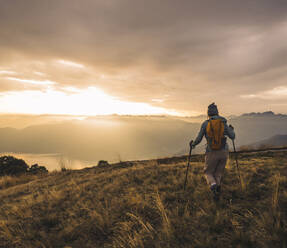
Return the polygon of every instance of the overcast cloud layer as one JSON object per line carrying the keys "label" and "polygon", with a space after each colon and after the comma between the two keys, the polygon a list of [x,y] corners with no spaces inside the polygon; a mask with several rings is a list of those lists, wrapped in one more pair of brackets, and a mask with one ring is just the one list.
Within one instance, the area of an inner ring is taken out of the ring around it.
{"label": "overcast cloud layer", "polygon": [[145,102],[155,106],[187,113],[206,112],[206,106],[214,100],[226,114],[270,110],[287,113],[287,1],[254,0],[246,1],[224,0],[220,1],[208,0],[197,1],[193,0],[147,0],[143,1],[127,0],[51,0],[47,1],[31,0],[0,0],[0,92],[31,90],[42,90],[53,89],[68,92],[68,87],[85,88],[92,86],[98,87],[108,94],[125,101]]}

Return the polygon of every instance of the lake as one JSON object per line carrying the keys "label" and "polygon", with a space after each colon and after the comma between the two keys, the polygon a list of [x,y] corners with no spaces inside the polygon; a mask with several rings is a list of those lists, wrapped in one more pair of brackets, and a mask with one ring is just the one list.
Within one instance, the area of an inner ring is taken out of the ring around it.
{"label": "lake", "polygon": [[61,170],[62,166],[68,169],[81,169],[87,167],[91,167],[97,165],[98,161],[88,161],[72,159],[61,154],[40,154],[20,153],[16,153],[10,152],[8,153],[0,153],[0,156],[10,155],[15,157],[19,159],[22,159],[30,166],[34,164],[37,164],[41,166],[45,166],[49,171],[57,170]]}

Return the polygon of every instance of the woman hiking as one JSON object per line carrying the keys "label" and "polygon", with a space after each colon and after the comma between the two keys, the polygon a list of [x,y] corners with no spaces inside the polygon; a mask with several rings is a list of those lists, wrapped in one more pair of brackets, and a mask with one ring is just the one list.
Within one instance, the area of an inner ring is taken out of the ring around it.
{"label": "woman hiking", "polygon": [[234,129],[231,125],[227,126],[227,120],[219,115],[218,109],[214,102],[208,106],[208,120],[204,121],[202,125],[198,135],[194,142],[190,142],[190,146],[194,149],[202,140],[204,135],[207,141],[205,160],[205,166],[204,171],[207,182],[208,183],[213,194],[214,200],[218,201],[221,190],[221,181],[228,158],[229,151],[226,136],[233,140],[235,139]]}

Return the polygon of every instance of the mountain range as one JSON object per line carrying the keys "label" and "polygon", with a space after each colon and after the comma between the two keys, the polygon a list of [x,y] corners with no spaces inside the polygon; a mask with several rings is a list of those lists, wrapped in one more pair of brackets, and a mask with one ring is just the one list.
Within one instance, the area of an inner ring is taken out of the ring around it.
{"label": "mountain range", "polygon": [[[21,117],[14,116],[14,122],[10,117],[9,122],[9,127],[5,127],[5,116],[1,117],[0,135],[1,139],[0,148],[0,152],[41,153],[59,153],[73,158],[85,160],[105,160],[112,161],[142,159],[146,159],[185,154],[188,152],[188,144],[190,140],[195,138],[201,126],[201,122],[205,120],[207,116],[189,117],[159,116],[126,116],[112,115],[110,116],[80,117],[58,116],[44,116],[43,119],[39,116],[30,117],[25,116],[25,127],[21,127]],[[227,117],[228,123],[234,126],[236,134],[236,143],[237,147],[245,145],[255,144],[260,141],[265,141],[273,137],[269,143],[274,144],[281,144],[281,139],[274,135],[287,135],[287,115],[265,112],[263,113],[254,113],[244,114],[240,116],[231,116]],[[204,140],[194,152],[199,153],[204,152],[205,142]],[[34,120],[37,125],[32,125]]]}

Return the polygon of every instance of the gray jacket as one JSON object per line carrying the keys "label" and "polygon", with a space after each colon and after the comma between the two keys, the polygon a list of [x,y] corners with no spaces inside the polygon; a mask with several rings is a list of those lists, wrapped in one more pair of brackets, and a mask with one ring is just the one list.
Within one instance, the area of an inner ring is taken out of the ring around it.
{"label": "gray jacket", "polygon": [[[228,136],[231,140],[235,139],[235,135],[234,130],[227,125],[227,120],[223,117],[216,115],[217,116],[213,116],[209,119],[222,119],[224,123],[224,136]],[[197,137],[194,141],[193,143],[193,147],[194,147],[199,144],[202,140],[203,136],[205,136],[206,140],[208,140],[207,137],[208,139],[207,135],[206,130],[208,123],[209,120],[205,120],[201,126],[201,128]],[[206,152],[210,152],[211,150],[211,149],[208,144],[208,142],[207,141],[206,151]],[[228,151],[228,145],[226,141],[226,144],[224,148],[222,148]]]}

